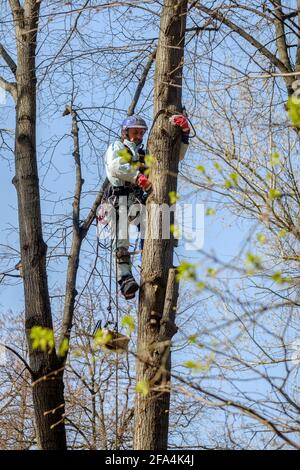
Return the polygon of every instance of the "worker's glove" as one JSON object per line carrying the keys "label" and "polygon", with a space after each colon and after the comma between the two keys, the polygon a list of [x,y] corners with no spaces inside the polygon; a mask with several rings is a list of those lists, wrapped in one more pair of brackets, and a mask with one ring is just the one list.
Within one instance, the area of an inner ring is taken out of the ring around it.
{"label": "worker's glove", "polygon": [[140,188],[147,192],[148,190],[149,192],[152,187],[152,184],[147,177],[141,174],[139,175],[138,175],[136,183]]}
{"label": "worker's glove", "polygon": [[190,126],[187,118],[183,115],[172,115],[169,120],[173,126],[174,125],[180,127],[184,135],[185,134],[189,134],[190,130]]}

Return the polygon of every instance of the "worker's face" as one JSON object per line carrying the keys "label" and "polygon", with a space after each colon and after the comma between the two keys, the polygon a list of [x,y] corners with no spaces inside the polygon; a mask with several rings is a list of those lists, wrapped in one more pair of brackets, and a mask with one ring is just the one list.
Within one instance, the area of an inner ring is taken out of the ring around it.
{"label": "worker's face", "polygon": [[145,129],[137,128],[129,128],[128,131],[128,135],[129,141],[134,143],[138,145],[139,144],[142,142],[145,132]]}

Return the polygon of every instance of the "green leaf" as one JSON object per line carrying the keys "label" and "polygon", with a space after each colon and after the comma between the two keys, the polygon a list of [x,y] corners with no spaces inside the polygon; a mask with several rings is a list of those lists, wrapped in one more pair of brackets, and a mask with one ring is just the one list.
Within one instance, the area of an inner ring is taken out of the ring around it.
{"label": "green leaf", "polygon": [[118,152],[118,156],[121,157],[121,163],[130,163],[132,160],[132,154],[127,150],[129,149],[123,149]]}
{"label": "green leaf", "polygon": [[68,338],[64,338],[60,345],[59,349],[58,354],[60,357],[64,357],[68,351],[69,347],[69,342]]}
{"label": "green leaf", "polygon": [[279,272],[277,272],[272,275],[272,280],[279,284],[282,284],[283,282],[282,274]]}
{"label": "green leaf", "polygon": [[[152,166],[156,160],[156,159],[153,155],[149,154],[145,156],[145,163],[146,169],[145,167],[144,174],[145,176],[149,176],[150,172]],[[139,166],[139,161],[138,164]]]}
{"label": "green leaf", "polygon": [[130,166],[131,166],[132,169],[137,170],[140,168],[140,163],[138,162],[131,162]]}
{"label": "green leaf", "polygon": [[72,351],[72,355],[74,358],[78,358],[82,356],[82,351],[78,348]]}
{"label": "green leaf", "polygon": [[171,224],[170,227],[170,232],[172,233],[175,238],[179,239],[181,235],[181,231],[179,226],[177,225]]}
{"label": "green leaf", "polygon": [[224,186],[227,190],[228,189],[232,188],[234,186],[231,180],[227,179],[226,181],[225,179]]}
{"label": "green leaf", "polygon": [[249,265],[253,266],[253,268],[258,269],[262,269],[262,264],[261,259],[259,256],[252,254],[254,253],[248,252],[246,256],[246,263]]}
{"label": "green leaf", "polygon": [[254,269],[247,269],[246,272],[247,276],[252,276],[256,274],[256,270]]}
{"label": "green leaf", "polygon": [[235,173],[232,173],[228,176],[230,176],[230,179],[235,186],[239,185],[238,184],[239,175],[238,174],[234,172]]}
{"label": "green leaf", "polygon": [[214,162],[214,166],[217,171],[221,172],[222,171],[222,167],[221,166],[218,162]]}
{"label": "green leaf", "polygon": [[269,192],[269,197],[272,201],[273,200],[280,198],[282,194],[279,190],[275,189],[271,189]]}
{"label": "green leaf", "polygon": [[256,236],[257,239],[260,244],[263,245],[266,243],[266,236],[264,234],[260,233],[259,232]]}
{"label": "green leaf", "polygon": [[140,380],[136,385],[136,391],[137,393],[141,393],[143,396],[147,396],[148,395],[150,391],[150,387],[149,382],[148,380]]}
{"label": "green leaf", "polygon": [[205,173],[205,167],[202,165],[197,165],[196,168],[196,170],[202,173]]}
{"label": "green leaf", "polygon": [[293,125],[297,127],[298,126],[300,125],[300,101],[299,99],[294,97],[290,97],[287,103],[288,115]]}
{"label": "green leaf", "polygon": [[135,321],[133,317],[129,315],[125,315],[122,320],[121,325],[126,328],[127,332],[127,333],[129,336],[134,332],[135,328]]}
{"label": "green leaf", "polygon": [[197,342],[198,335],[196,334],[189,336],[188,339],[188,343],[191,344],[196,344]]}
{"label": "green leaf", "polygon": [[278,237],[280,238],[284,238],[286,237],[288,233],[287,230],[283,229],[281,229],[278,233]]}
{"label": "green leaf", "polygon": [[206,216],[214,216],[216,214],[216,210],[213,208],[207,208],[206,212]]}
{"label": "green leaf", "polygon": [[215,277],[217,273],[217,269],[213,268],[208,268],[207,271],[207,275],[210,277]]}
{"label": "green leaf", "polygon": [[190,361],[186,361],[183,365],[185,365],[183,366],[191,370],[196,373],[208,371],[210,364],[203,364],[199,361],[195,362],[197,361],[188,360]]}
{"label": "green leaf", "polygon": [[198,367],[198,363],[194,361],[190,360],[188,362],[187,360],[184,364],[185,367],[191,369],[196,369]]}
{"label": "green leaf", "polygon": [[35,350],[42,350],[40,351],[51,353],[53,349],[55,344],[54,341],[54,333],[52,329],[47,328],[39,326],[34,326],[33,328],[32,326],[30,333],[30,337],[32,344],[32,348]]}
{"label": "green leaf", "polygon": [[292,278],[290,277],[283,277],[281,272],[277,272],[272,275],[272,280],[278,284],[288,283],[292,281]]}
{"label": "green leaf", "polygon": [[111,341],[112,337],[112,334],[106,329],[98,329],[94,337],[94,343],[96,347],[102,347],[104,346]]}
{"label": "green leaf", "polygon": [[276,153],[273,153],[271,157],[271,161],[270,161],[272,166],[275,166],[280,165],[280,157],[279,153],[275,152]]}
{"label": "green leaf", "polygon": [[196,283],[196,287],[200,290],[206,289],[205,288],[206,286],[204,282],[201,281]]}
{"label": "green leaf", "polygon": [[151,156],[150,154],[145,156],[145,164],[149,169],[153,165],[156,160],[156,159],[152,154]]}
{"label": "green leaf", "polygon": [[177,272],[176,277],[177,283],[181,280],[196,280],[196,264],[192,264],[188,262],[184,261],[177,267]]}
{"label": "green leaf", "polygon": [[172,191],[168,193],[170,202],[171,205],[175,204],[180,198],[180,196],[174,191]]}

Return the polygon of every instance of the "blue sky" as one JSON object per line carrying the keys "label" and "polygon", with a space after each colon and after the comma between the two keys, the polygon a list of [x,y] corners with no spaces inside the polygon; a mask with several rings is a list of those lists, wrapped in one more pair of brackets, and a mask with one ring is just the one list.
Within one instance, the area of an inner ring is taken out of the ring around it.
{"label": "blue sky", "polygon": [[[52,80],[43,79],[39,86],[37,127],[38,159],[44,222],[53,222],[59,217],[70,216],[74,183],[74,164],[72,155],[71,116],[61,117],[65,106],[70,100],[71,94],[76,95],[75,104],[79,109],[79,116],[87,121],[80,123],[80,136],[83,176],[85,180],[82,207],[83,216],[87,213],[104,176],[103,155],[109,143],[114,139],[131,100],[137,84],[140,68],[131,75],[122,69],[122,62],[133,55],[122,53],[112,64],[105,52],[92,54],[93,62],[88,58],[84,61],[73,52],[83,46],[78,38],[74,38],[72,49],[65,46],[60,64],[53,73],[53,67],[47,68],[47,55],[56,51],[61,45],[59,38],[65,27],[64,21],[60,19],[50,23],[48,42],[42,45],[38,55],[39,78],[43,77],[46,68]],[[204,251],[208,252],[212,251],[224,261],[228,261],[237,251],[250,230],[249,223],[235,217],[220,205],[220,201],[209,193],[199,192],[180,178],[178,189],[184,203],[204,203],[204,211],[209,207],[215,207],[217,211],[216,216],[205,217],[204,238]],[[18,249],[17,234],[13,232],[12,227],[17,227],[17,206],[15,189],[11,183],[14,172],[13,156],[6,153],[1,160],[0,180],[3,197],[0,202],[2,218],[1,231],[1,243],[14,245]],[[128,38],[124,37],[122,18],[109,11],[101,15],[95,15],[89,25],[89,33],[94,40],[100,39],[117,48],[128,42]],[[0,285],[0,304],[4,312],[8,308],[21,309],[23,305],[22,284],[12,286]],[[200,103],[194,103],[187,86],[184,90],[184,102],[196,116],[197,131],[200,136],[205,132],[198,113],[208,116],[210,111],[206,108],[207,96],[200,92]],[[49,270],[49,284],[51,289],[64,286],[66,262],[62,258],[56,265],[52,264]],[[150,124],[152,115],[151,100],[153,84],[153,70],[150,75],[150,81],[143,93],[136,111],[142,112]],[[6,105],[2,105],[0,111],[0,127],[14,128],[14,106],[9,96]],[[131,19],[134,28],[132,33],[139,45],[141,30],[147,39],[156,33],[155,29],[146,30],[141,17]],[[186,157],[186,162],[190,162],[192,175],[197,164],[210,164],[206,157],[191,148]],[[190,261],[196,262],[201,258],[198,252],[184,252],[181,246],[176,251],[176,261],[184,257]],[[111,67],[121,68],[120,74],[124,72],[128,83],[126,90],[122,91],[123,81],[112,73]],[[189,62],[193,56],[187,55],[186,83],[189,87],[197,77],[189,75]],[[94,261],[88,254],[92,250],[88,248],[82,256],[83,268]],[[96,245],[95,230],[92,226],[89,239]],[[9,261],[9,267],[13,267],[18,260],[17,256]],[[94,120],[87,132],[85,126],[88,120]],[[73,21],[70,16],[66,19],[67,26],[71,26]],[[204,66],[204,72],[208,71],[210,67]],[[114,32],[119,33],[119,38],[115,37]],[[72,73],[76,78],[73,84]],[[43,19],[43,28],[47,24]],[[109,30],[113,23],[113,32]],[[79,284],[83,281],[79,275]],[[141,66],[145,61],[145,57],[141,62]],[[52,239],[48,243],[51,248]],[[92,144],[89,138],[92,134]],[[45,240],[47,241],[45,225]]]}

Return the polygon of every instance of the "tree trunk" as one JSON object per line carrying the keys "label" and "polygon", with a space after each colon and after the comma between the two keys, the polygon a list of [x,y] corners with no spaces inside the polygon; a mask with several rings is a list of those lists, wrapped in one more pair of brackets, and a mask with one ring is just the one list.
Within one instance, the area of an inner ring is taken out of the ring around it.
{"label": "tree trunk", "polygon": [[164,0],[161,18],[160,35],[156,59],[154,110],[154,122],[149,141],[149,152],[157,159],[151,168],[150,179],[153,185],[153,191],[148,199],[147,206],[148,217],[141,274],[141,283],[139,305],[137,383],[143,383],[150,390],[146,396],[141,393],[136,394],[134,448],[149,450],[167,449],[168,435],[170,392],[170,373],[171,367],[170,342],[176,330],[175,322],[175,311],[177,302],[178,286],[175,281],[175,272],[173,264],[174,238],[163,239],[161,232],[158,240],[150,239],[157,222],[157,214],[151,208],[152,204],[169,204],[169,192],[176,191],[180,143],[180,131],[169,123],[169,117],[176,112],[181,112],[182,108],[181,98],[182,94],[182,73],[187,5],[187,0]]}
{"label": "tree trunk", "polygon": [[25,325],[29,348],[30,366],[33,372],[33,400],[38,440],[38,444],[41,449],[66,449],[65,427],[63,422],[64,410],[64,401],[62,373],[58,371],[58,361],[55,351],[50,353],[32,350],[30,336],[32,326],[40,326],[53,329],[46,270],[46,245],[43,239],[36,151],[36,80],[35,63],[36,43],[40,3],[33,0],[25,0],[24,9],[20,7],[18,0],[10,0],[15,24],[17,52],[17,69],[16,73],[17,91],[15,156],[16,168],[16,174],[13,181],[17,190],[21,257],[23,272],[25,303]]}

